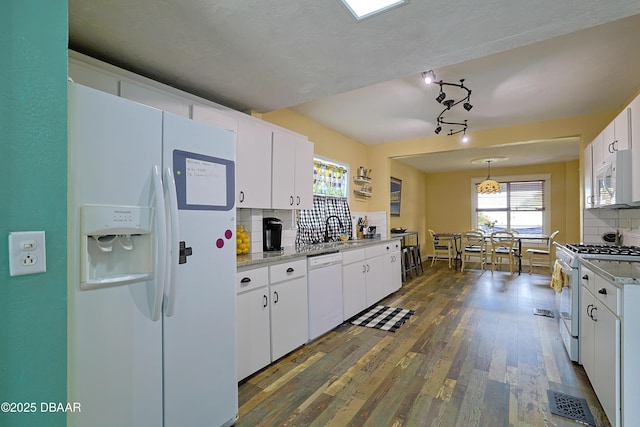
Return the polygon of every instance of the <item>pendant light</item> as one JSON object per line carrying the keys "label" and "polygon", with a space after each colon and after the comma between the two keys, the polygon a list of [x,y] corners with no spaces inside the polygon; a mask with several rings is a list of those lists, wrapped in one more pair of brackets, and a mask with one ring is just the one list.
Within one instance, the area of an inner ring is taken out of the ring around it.
{"label": "pendant light", "polygon": [[486,179],[480,183],[477,187],[477,192],[480,194],[492,194],[501,193],[502,189],[501,184],[494,180],[490,176],[490,165],[493,159],[484,159],[483,161],[488,164],[488,174]]}

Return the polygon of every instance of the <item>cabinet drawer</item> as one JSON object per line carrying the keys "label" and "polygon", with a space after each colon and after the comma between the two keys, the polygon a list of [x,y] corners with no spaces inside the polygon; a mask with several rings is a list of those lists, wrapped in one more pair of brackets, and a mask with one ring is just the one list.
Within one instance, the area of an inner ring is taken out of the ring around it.
{"label": "cabinet drawer", "polygon": [[375,245],[377,246],[366,247],[365,250],[365,256],[367,259],[383,255],[385,253],[386,249],[385,250],[386,245]]}
{"label": "cabinet drawer", "polygon": [[236,292],[237,294],[253,289],[268,285],[268,267],[260,267],[262,268],[251,269],[244,271],[238,271],[236,275]]}
{"label": "cabinet drawer", "polygon": [[393,240],[395,241],[388,242],[383,245],[382,245],[384,254],[385,253],[390,253],[400,251],[401,247],[400,241],[398,240]]}
{"label": "cabinet drawer", "polygon": [[621,289],[604,279],[596,275],[594,296],[619,317],[621,314],[621,300],[622,296]]}
{"label": "cabinet drawer", "polygon": [[360,248],[362,249],[358,249],[348,250],[343,252],[343,265],[364,261],[365,257],[365,248]]}
{"label": "cabinet drawer", "polygon": [[270,283],[272,284],[300,277],[306,276],[307,260],[304,258],[299,260],[287,262],[270,266]]}

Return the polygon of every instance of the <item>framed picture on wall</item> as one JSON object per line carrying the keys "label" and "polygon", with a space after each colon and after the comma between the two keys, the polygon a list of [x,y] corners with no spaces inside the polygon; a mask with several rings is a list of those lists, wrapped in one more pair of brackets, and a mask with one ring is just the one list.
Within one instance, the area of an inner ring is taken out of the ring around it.
{"label": "framed picture on wall", "polygon": [[401,199],[402,181],[403,180],[392,177],[390,179],[390,216],[400,216]]}

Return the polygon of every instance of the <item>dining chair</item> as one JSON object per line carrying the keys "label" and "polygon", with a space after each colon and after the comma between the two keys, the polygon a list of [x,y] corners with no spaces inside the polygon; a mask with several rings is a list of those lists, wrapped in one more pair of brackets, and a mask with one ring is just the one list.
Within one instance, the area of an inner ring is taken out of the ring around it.
{"label": "dining chair", "polygon": [[501,264],[503,259],[506,258],[509,264],[511,274],[514,274],[514,267],[516,263],[517,251],[514,235],[511,231],[496,231],[491,234],[490,238],[492,249],[491,253],[492,267],[492,275],[495,270],[496,264]]}
{"label": "dining chair", "polygon": [[532,274],[532,270],[533,264],[536,259],[541,260],[545,260],[549,268],[550,272],[552,271],[552,259],[551,254],[553,246],[555,239],[559,232],[559,230],[555,230],[549,237],[547,244],[547,248],[543,249],[531,248],[526,251],[528,257],[529,265],[529,274]]}
{"label": "dining chair", "polygon": [[448,238],[440,238],[433,230],[429,229],[428,231],[432,239],[433,245],[433,252],[434,252],[431,264],[432,267],[437,260],[448,260],[449,268],[453,267],[452,266],[453,256],[452,239]]}
{"label": "dining chair", "polygon": [[482,272],[484,272],[486,261],[486,242],[484,234],[476,230],[470,230],[461,234],[461,247],[462,252],[461,256],[462,260],[461,267],[461,272],[464,272],[465,266],[467,262],[470,262],[472,257],[478,258]]}

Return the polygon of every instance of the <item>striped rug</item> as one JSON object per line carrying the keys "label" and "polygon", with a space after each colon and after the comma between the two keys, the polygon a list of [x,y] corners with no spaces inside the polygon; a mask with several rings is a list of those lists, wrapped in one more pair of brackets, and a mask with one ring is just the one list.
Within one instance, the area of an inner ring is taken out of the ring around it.
{"label": "striped rug", "polygon": [[364,311],[355,316],[351,319],[350,323],[361,326],[370,327],[393,332],[399,329],[415,312],[414,310],[403,309],[379,305]]}

